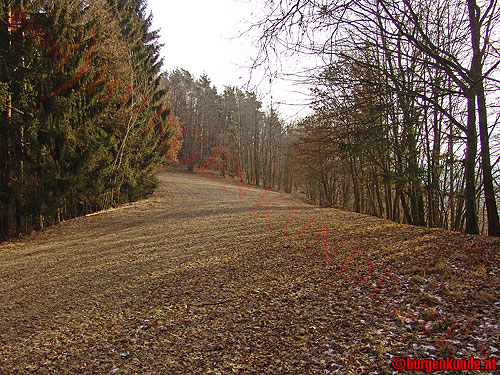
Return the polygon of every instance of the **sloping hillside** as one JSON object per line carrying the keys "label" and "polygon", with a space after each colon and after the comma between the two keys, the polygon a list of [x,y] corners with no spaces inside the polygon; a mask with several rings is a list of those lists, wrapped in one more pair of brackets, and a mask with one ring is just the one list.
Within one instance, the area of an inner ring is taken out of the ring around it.
{"label": "sloping hillside", "polygon": [[241,186],[195,174],[168,172],[160,174],[161,187],[147,200],[71,221],[19,241],[0,245],[0,374],[74,374],[78,373],[151,374],[398,374],[391,365],[392,359],[409,356],[416,359],[461,359],[498,357],[500,348],[500,273],[499,268],[500,240],[400,225],[373,217],[309,206],[287,195]]}

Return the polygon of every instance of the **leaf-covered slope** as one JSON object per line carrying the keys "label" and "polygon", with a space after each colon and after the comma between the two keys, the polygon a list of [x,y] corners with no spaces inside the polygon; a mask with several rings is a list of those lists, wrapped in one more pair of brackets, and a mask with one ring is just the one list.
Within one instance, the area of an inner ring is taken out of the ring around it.
{"label": "leaf-covered slope", "polygon": [[[392,374],[391,360],[396,357],[469,359],[471,355],[481,358],[499,355],[499,240],[430,229],[398,225],[385,220],[332,209],[313,208],[288,196],[255,188],[243,190],[233,182],[222,188],[222,180],[212,181],[200,175],[168,172],[160,174],[161,186],[151,198],[98,214],[76,219],[20,241],[1,245],[0,253],[0,373],[64,373],[281,374]],[[324,227],[328,228],[328,249],[326,265]]]}

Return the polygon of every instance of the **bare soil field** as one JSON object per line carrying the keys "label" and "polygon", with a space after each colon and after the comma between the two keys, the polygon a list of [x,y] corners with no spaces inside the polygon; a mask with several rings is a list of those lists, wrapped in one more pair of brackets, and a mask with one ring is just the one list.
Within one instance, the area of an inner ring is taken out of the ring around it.
{"label": "bare soil field", "polygon": [[[500,356],[500,239],[401,225],[375,217],[310,206],[289,195],[241,186],[197,174],[161,172],[159,189],[148,199],[97,214],[72,220],[21,240],[0,244],[0,374],[399,374],[390,364],[397,357],[421,359],[468,359],[473,356],[481,360]],[[471,372],[451,370],[443,373],[499,373],[495,371]]]}

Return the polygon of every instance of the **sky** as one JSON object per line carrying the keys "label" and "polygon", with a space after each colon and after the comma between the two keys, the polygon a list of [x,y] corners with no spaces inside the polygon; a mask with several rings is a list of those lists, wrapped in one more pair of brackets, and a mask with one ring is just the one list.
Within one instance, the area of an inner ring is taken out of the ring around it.
{"label": "sky", "polygon": [[[225,85],[239,87],[243,89],[249,87],[256,92],[264,104],[264,108],[268,109],[272,100],[273,105],[284,119],[291,120],[305,116],[310,112],[307,107],[308,88],[294,84],[290,81],[277,78],[271,80],[260,71],[251,72],[252,59],[256,57],[258,50],[255,44],[258,33],[243,33],[249,29],[250,23],[258,18],[262,11],[262,1],[256,0],[148,0],[148,8],[153,14],[153,29],[160,29],[160,43],[164,44],[162,55],[164,59],[164,69],[171,70],[178,68],[186,69],[197,78],[203,74],[207,75],[220,93]],[[284,64],[290,67],[296,67],[299,61],[288,61]],[[245,86],[249,81],[251,86]]]}

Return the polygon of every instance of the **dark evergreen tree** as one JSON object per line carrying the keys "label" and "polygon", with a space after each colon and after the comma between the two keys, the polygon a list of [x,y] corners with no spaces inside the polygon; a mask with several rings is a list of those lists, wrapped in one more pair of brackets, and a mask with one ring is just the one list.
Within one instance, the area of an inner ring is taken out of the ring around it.
{"label": "dark evergreen tree", "polygon": [[2,1],[3,26],[0,32],[0,108],[2,112],[0,150],[0,239],[43,227],[68,218],[109,207],[114,204],[138,198],[151,192],[156,184],[154,175],[167,152],[170,157],[176,153],[171,146],[171,138],[179,129],[179,123],[171,114],[166,91],[160,86],[162,61],[159,56],[158,33],[151,30],[151,16],[146,16],[146,1],[58,1]]}

